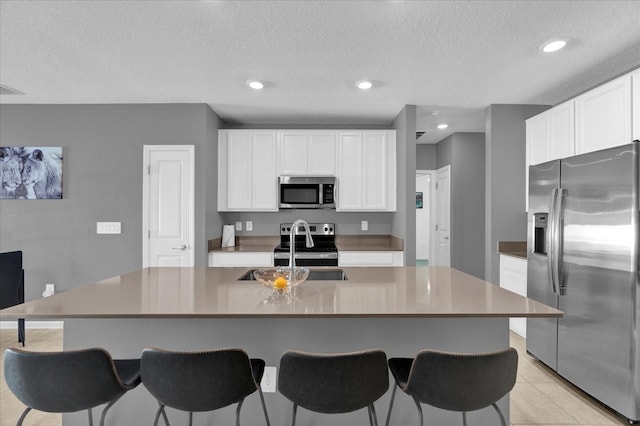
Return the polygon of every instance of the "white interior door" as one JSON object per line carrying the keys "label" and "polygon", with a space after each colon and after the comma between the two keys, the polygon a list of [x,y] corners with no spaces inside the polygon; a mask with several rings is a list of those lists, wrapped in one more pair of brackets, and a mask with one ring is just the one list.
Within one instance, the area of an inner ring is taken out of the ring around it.
{"label": "white interior door", "polygon": [[434,227],[432,222],[434,203],[432,199],[432,185],[435,186],[435,177],[433,171],[426,171],[418,170],[416,173],[416,192],[422,194],[422,207],[416,205],[416,260],[428,260],[431,258],[432,244],[431,231]]}
{"label": "white interior door", "polygon": [[150,146],[144,145],[143,212],[143,267],[154,266],[194,266],[194,154],[194,146],[188,145],[168,146],[170,145]]}
{"label": "white interior door", "polygon": [[450,203],[450,174],[451,166],[449,165],[436,171],[436,209],[435,244],[436,242],[434,266],[450,266],[450,238],[451,234],[450,223],[451,208]]}

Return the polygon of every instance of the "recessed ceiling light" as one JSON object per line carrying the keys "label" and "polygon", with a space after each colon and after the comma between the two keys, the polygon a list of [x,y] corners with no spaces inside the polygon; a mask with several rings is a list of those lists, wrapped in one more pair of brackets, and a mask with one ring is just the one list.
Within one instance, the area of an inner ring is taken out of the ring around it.
{"label": "recessed ceiling light", "polygon": [[255,80],[248,80],[247,83],[248,86],[253,89],[258,90],[264,88],[264,84],[262,82]]}
{"label": "recessed ceiling light", "polygon": [[371,82],[367,80],[361,80],[357,82],[356,83],[356,87],[357,87],[362,90],[366,90],[371,88],[373,86],[372,82]]}
{"label": "recessed ceiling light", "polygon": [[568,41],[560,39],[555,39],[557,40],[552,40],[545,43],[540,47],[541,50],[546,53],[551,53],[559,50],[565,47]]}
{"label": "recessed ceiling light", "polygon": [[448,124],[444,123],[442,123],[436,126],[438,127],[436,128],[440,129],[444,129],[448,128]]}

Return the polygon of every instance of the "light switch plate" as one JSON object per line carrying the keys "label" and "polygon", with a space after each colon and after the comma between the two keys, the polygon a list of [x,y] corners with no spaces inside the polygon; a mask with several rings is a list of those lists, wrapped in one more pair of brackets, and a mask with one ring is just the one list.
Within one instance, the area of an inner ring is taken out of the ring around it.
{"label": "light switch plate", "polygon": [[246,231],[252,231],[253,229],[252,221],[246,221],[245,223],[245,227]]}
{"label": "light switch plate", "polygon": [[361,223],[361,230],[363,231],[367,231],[368,229],[368,221],[366,220],[362,220]]}
{"label": "light switch plate", "polygon": [[238,231],[242,231],[243,226],[242,225],[242,221],[236,221],[235,224],[235,230]]}
{"label": "light switch plate", "polygon": [[121,222],[97,222],[96,229],[96,234],[121,234]]}
{"label": "light switch plate", "polygon": [[261,388],[264,393],[276,393],[276,376],[277,368],[274,366],[265,366],[263,376],[260,384]]}

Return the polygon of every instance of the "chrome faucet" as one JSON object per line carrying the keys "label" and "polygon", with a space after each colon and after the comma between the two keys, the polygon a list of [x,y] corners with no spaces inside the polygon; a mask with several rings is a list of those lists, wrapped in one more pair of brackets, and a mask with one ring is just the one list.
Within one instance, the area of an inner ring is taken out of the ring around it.
{"label": "chrome faucet", "polygon": [[302,225],[304,228],[306,236],[306,247],[309,248],[313,247],[314,245],[313,239],[308,224],[305,220],[299,219],[294,221],[291,227],[290,234],[290,265],[292,273],[295,266],[295,236],[297,233],[298,226]]}

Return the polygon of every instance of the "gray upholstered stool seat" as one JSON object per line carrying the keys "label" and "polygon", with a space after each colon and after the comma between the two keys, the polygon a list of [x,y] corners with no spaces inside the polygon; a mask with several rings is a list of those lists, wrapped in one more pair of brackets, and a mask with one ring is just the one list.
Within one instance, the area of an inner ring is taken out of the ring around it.
{"label": "gray upholstered stool seat", "polygon": [[351,412],[367,407],[370,424],[374,426],[378,424],[374,404],[388,389],[389,383],[386,354],[380,350],[368,350],[359,352],[331,354],[318,354],[293,351],[286,352],[281,358],[278,385],[280,393],[293,402],[292,426],[296,423],[297,406],[300,406],[308,410],[321,413],[344,413]]}
{"label": "gray upholstered stool seat", "polygon": [[46,412],[65,413],[88,409],[89,425],[93,425],[92,408],[107,403],[100,418],[100,425],[104,425],[105,416],[108,410],[120,397],[140,383],[140,359],[114,360],[108,352],[99,348],[58,352],[31,352],[15,349],[5,350],[4,371],[7,385],[20,401],[27,406],[16,424],[20,426],[30,410],[35,409]]}
{"label": "gray upholstered stool seat", "polygon": [[267,425],[270,425],[264,398],[259,385],[264,372],[265,362],[260,359],[250,359],[243,349],[224,349],[194,352],[174,352],[153,348],[143,350],[141,361],[141,371],[144,385],[158,401],[159,405],[153,424],[158,425],[160,415],[164,417],[165,424],[170,425],[164,407],[170,407],[189,413],[189,425],[192,424],[193,412],[213,411],[237,402],[236,417],[236,425],[240,424],[239,417],[244,398],[258,390]]}
{"label": "gray upholstered stool seat", "polygon": [[495,352],[471,354],[454,353],[425,350],[418,352],[416,358],[389,358],[389,367],[397,385],[393,390],[386,422],[388,426],[397,387],[412,397],[418,409],[421,426],[423,422],[423,415],[420,403],[425,403],[446,410],[463,412],[463,425],[466,425],[466,412],[478,410],[492,405],[500,417],[502,425],[506,426],[505,419],[496,402],[510,391],[516,383],[518,355],[515,349],[511,348]]}

